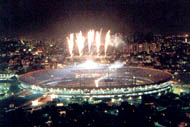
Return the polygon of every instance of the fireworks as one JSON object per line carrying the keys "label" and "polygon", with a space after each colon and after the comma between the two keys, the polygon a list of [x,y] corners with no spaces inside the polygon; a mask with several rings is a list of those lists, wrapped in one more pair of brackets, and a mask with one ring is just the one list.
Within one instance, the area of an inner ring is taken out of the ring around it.
{"label": "fireworks", "polygon": [[74,42],[74,34],[70,34],[70,38],[67,38],[68,43],[69,51],[71,58],[73,56],[73,52]]}
{"label": "fireworks", "polygon": [[106,35],[105,41],[105,45],[104,52],[106,56],[107,49],[110,42],[110,30],[109,30]]}
{"label": "fireworks", "polygon": [[[68,37],[67,38],[69,53],[71,57],[75,54],[74,53],[73,50],[75,46],[73,45],[75,44],[77,45],[79,56],[83,56],[85,54],[83,53],[88,53],[88,55],[90,55],[94,54],[99,55],[101,54],[100,51],[101,46],[104,45],[104,54],[106,55],[108,47],[111,43],[110,29],[106,34],[105,38],[106,39],[102,39],[102,33],[101,31],[89,30],[87,34],[87,38],[85,38],[85,37],[81,31],[79,33],[73,34],[73,33]],[[86,48],[84,47],[88,47],[88,50],[86,51],[85,52]],[[94,49],[95,49],[97,50],[95,51]],[[95,48],[93,48],[94,47],[95,45]],[[105,43],[104,41],[105,40]]]}
{"label": "fireworks", "polygon": [[88,50],[90,54],[91,52],[91,48],[92,44],[94,41],[94,34],[95,36],[94,30],[90,30],[88,33]]}
{"label": "fireworks", "polygon": [[96,50],[97,48],[96,52],[97,50],[97,54],[98,56],[100,52],[101,38],[101,32],[97,31],[96,32]]}
{"label": "fireworks", "polygon": [[80,32],[76,34],[76,42],[78,47],[79,55],[82,56],[83,54],[83,50],[85,42],[85,37],[83,36],[81,30]]}

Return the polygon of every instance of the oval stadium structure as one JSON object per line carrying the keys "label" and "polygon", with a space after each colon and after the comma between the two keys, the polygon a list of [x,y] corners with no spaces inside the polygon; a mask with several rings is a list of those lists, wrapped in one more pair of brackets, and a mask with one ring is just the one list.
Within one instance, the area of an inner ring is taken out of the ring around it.
{"label": "oval stadium structure", "polygon": [[68,66],[62,69],[58,69],[40,70],[27,73],[19,76],[19,79],[22,83],[22,87],[25,89],[30,89],[39,92],[55,93],[67,97],[78,97],[91,98],[89,97],[98,98],[112,98],[116,97],[125,98],[142,96],[143,95],[164,93],[171,90],[172,76],[170,73],[155,69],[140,67],[121,67],[113,68],[107,65],[100,65],[96,68],[92,63],[90,68],[81,66]]}

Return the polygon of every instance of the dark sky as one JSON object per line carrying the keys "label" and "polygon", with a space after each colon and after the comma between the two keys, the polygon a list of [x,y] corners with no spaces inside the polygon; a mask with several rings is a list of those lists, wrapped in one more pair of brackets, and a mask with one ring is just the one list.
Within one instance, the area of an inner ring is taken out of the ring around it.
{"label": "dark sky", "polygon": [[150,32],[150,31],[159,33],[182,32],[190,32],[190,4],[189,0],[0,0],[0,34],[17,35],[29,35],[41,37],[46,36],[58,37],[71,32],[75,32],[81,30],[85,31],[91,28],[99,29],[102,28],[105,30],[110,29],[115,32],[127,33],[136,31],[141,32]]}

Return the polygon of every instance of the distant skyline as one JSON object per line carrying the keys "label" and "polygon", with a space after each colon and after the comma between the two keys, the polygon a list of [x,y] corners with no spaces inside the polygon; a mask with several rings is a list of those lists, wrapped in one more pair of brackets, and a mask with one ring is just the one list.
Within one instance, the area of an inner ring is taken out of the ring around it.
{"label": "distant skyline", "polygon": [[190,2],[187,0],[152,0],[154,1],[146,0],[103,0],[47,0],[0,0],[0,33],[7,35],[17,35],[42,37],[46,36],[59,37],[70,32],[75,32],[81,30],[87,30],[90,28],[94,28],[99,30],[101,28],[106,29],[104,30],[110,29],[114,32],[120,32],[124,33],[135,32],[148,32],[165,33],[190,32]]}

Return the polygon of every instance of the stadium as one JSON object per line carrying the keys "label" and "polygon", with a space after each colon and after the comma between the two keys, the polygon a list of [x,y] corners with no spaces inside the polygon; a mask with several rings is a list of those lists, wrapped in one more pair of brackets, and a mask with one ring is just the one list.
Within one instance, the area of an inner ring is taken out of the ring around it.
{"label": "stadium", "polygon": [[65,68],[59,69],[40,70],[27,73],[19,76],[19,79],[22,83],[22,87],[25,89],[30,89],[37,92],[48,93],[55,93],[64,97],[81,98],[121,98],[138,97],[143,95],[154,94],[159,94],[164,93],[171,90],[171,86],[172,82],[171,83],[172,76],[170,73],[155,69],[140,67],[127,67],[123,64],[119,62],[112,64],[102,64],[91,61],[87,61],[81,64],[66,66]]}

